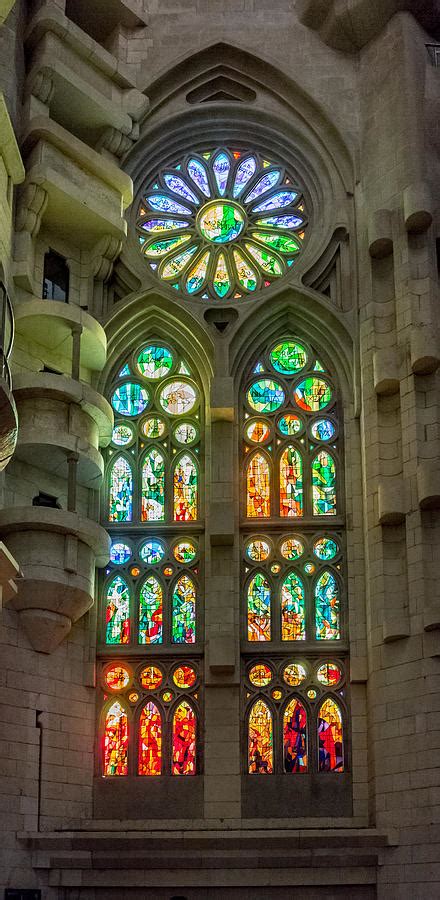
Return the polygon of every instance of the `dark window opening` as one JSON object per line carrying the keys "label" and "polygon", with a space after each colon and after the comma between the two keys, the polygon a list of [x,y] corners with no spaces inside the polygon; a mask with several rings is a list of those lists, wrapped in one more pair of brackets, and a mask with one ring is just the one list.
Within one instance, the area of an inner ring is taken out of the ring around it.
{"label": "dark window opening", "polygon": [[58,509],[62,508],[59,502],[58,503],[58,498],[54,496],[41,491],[33,498],[32,503],[33,506],[45,507]]}
{"label": "dark window opening", "polygon": [[69,286],[69,269],[64,257],[54,251],[51,250],[45,254],[44,261],[43,299],[55,300],[63,302],[68,302]]}

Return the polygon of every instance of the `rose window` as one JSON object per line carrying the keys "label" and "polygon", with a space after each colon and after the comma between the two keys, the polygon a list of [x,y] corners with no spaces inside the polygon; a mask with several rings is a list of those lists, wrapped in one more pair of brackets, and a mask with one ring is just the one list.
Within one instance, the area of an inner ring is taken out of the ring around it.
{"label": "rose window", "polygon": [[162,281],[180,293],[206,301],[238,299],[248,296],[282,278],[296,262],[302,250],[307,219],[304,201],[300,188],[294,184],[284,167],[264,158],[255,152],[223,149],[186,156],[173,167],[162,170],[156,180],[145,189],[139,209],[137,224],[140,248],[155,275]]}

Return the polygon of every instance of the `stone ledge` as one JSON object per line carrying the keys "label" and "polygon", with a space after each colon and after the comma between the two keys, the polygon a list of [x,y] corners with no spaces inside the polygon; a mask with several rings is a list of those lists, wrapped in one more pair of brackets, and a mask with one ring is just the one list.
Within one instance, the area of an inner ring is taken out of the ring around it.
{"label": "stone ledge", "polygon": [[80,365],[91,371],[101,371],[106,363],[107,341],[105,331],[98,321],[79,306],[69,303],[33,298],[14,303],[14,311],[16,334],[49,350],[63,353],[71,362],[72,354],[72,328],[82,328],[81,343]]}
{"label": "stone ledge", "polygon": [[105,446],[110,442],[113,424],[113,411],[107,400],[99,393],[87,384],[64,376],[41,372],[16,375],[14,383],[14,391],[18,401],[22,395],[28,399],[33,397],[38,398],[45,397],[76,404],[93,419],[98,428],[100,437],[100,446]]}

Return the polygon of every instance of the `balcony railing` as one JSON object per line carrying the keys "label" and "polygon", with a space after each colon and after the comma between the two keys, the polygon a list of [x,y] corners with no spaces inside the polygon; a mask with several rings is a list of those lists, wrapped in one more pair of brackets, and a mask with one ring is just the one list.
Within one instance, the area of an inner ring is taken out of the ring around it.
{"label": "balcony railing", "polygon": [[0,280],[0,377],[5,381],[11,390],[11,375],[8,360],[11,354],[14,336],[14,320],[11,302],[4,284]]}

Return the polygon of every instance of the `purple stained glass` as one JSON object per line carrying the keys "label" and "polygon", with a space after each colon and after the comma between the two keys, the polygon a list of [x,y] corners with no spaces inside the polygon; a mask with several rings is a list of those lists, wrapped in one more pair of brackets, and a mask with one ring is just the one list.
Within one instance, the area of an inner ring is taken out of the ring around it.
{"label": "purple stained glass", "polygon": [[235,198],[239,196],[245,186],[253,176],[256,170],[256,165],[257,165],[255,157],[251,156],[243,160],[239,165],[236,171],[233,190],[233,197]]}
{"label": "purple stained glass", "polygon": [[165,195],[157,194],[146,198],[151,208],[160,211],[180,214],[191,215],[191,210]]}
{"label": "purple stained glass", "polygon": [[198,159],[191,159],[188,163],[188,174],[204,195],[209,198],[210,196],[210,191],[207,173],[204,165]]}
{"label": "purple stained glass", "polygon": [[245,198],[245,202],[249,203],[276,185],[280,176],[280,170],[275,170],[268,173],[259,179],[257,183],[250,193]]}
{"label": "purple stained glass", "polygon": [[273,209],[277,209],[284,208],[294,201],[298,195],[293,191],[279,191],[256,206],[254,208],[253,212],[261,212]]}
{"label": "purple stained glass", "polygon": [[230,169],[230,161],[226,153],[220,152],[216,157],[213,163],[213,169],[219,192],[222,197],[225,193]]}
{"label": "purple stained glass", "polygon": [[168,172],[164,174],[164,180],[168,188],[188,201],[198,205],[200,201],[182,178],[171,173]]}

